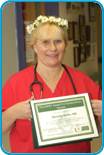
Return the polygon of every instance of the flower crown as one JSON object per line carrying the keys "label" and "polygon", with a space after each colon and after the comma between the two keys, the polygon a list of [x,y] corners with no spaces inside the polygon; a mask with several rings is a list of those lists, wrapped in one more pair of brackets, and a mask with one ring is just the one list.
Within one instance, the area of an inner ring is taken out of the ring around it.
{"label": "flower crown", "polygon": [[68,29],[68,21],[65,19],[59,17],[59,18],[52,16],[43,16],[41,15],[37,17],[35,21],[31,24],[27,25],[26,29],[29,35],[30,34],[31,34],[33,30],[35,30],[40,24],[48,22],[51,23],[53,23],[61,27],[66,27],[64,28]]}

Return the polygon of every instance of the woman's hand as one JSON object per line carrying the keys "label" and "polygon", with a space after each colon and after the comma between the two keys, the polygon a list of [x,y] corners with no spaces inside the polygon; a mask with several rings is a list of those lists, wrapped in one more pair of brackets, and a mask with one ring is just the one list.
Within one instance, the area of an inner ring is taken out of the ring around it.
{"label": "woman's hand", "polygon": [[30,107],[29,102],[31,99],[30,97],[30,99],[20,102],[12,106],[2,113],[2,132],[5,133],[5,132],[10,130],[14,124],[14,122],[18,119],[31,119],[32,115],[31,116],[31,111]]}
{"label": "woman's hand", "polygon": [[12,110],[14,114],[15,119],[31,119],[32,117],[30,105],[29,103],[30,99],[23,101],[16,104],[12,107]]}
{"label": "woman's hand", "polygon": [[102,116],[102,100],[91,100],[92,104],[92,108],[95,115],[96,116]]}
{"label": "woman's hand", "polygon": [[98,127],[101,132],[102,130],[102,100],[91,100],[92,104],[92,108],[95,116],[97,116],[96,119],[98,123]]}

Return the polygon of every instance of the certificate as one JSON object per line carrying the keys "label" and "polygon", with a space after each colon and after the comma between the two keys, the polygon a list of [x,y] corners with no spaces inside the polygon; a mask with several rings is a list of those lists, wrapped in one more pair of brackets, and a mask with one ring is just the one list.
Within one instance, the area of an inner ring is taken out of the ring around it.
{"label": "certificate", "polygon": [[33,138],[35,142],[35,147],[41,147],[51,145],[57,145],[63,143],[69,143],[69,142],[85,140],[94,138],[99,136],[95,120],[91,106],[91,103],[89,97],[87,93],[83,93],[85,94],[72,95],[68,96],[51,98],[47,99],[35,100],[30,101],[32,112],[33,117],[32,120],[33,134]]}

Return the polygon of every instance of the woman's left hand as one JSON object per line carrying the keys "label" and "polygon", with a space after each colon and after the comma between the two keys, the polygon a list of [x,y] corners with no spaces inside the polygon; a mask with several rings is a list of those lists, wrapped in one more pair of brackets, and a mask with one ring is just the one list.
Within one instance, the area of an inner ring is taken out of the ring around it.
{"label": "woman's left hand", "polygon": [[102,100],[91,100],[92,104],[92,108],[95,116],[101,117],[102,115]]}

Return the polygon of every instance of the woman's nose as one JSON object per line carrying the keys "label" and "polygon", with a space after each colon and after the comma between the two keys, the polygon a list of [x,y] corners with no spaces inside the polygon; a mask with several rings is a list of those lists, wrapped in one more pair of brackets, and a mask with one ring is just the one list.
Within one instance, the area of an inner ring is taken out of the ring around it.
{"label": "woman's nose", "polygon": [[51,42],[50,45],[51,50],[56,50],[56,46],[55,42]]}

